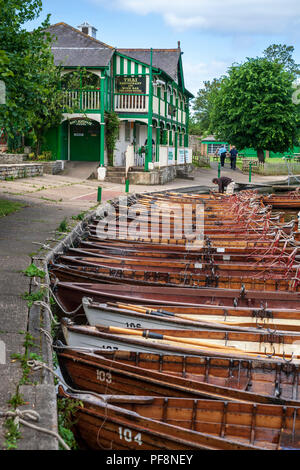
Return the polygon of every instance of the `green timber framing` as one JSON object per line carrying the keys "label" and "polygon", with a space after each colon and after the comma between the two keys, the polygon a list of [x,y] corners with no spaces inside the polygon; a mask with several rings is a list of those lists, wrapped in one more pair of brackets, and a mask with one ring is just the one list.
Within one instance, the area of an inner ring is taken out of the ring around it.
{"label": "green timber framing", "polygon": [[[142,123],[147,125],[147,134],[148,142],[144,170],[148,170],[152,147],[152,130],[154,125],[158,129],[156,143],[156,161],[159,161],[159,150],[160,144],[173,144],[173,131],[175,143],[175,160],[177,160],[178,136],[180,146],[184,143],[184,147],[188,147],[189,107],[189,99],[194,97],[184,86],[183,70],[181,57],[182,53],[179,48],[171,50],[165,49],[143,50],[150,54],[150,63],[144,62],[124,53],[120,50],[106,46],[114,50],[107,66],[93,66],[81,64],[80,67],[65,65],[61,65],[65,74],[83,68],[87,71],[99,76],[101,85],[99,90],[92,90],[82,89],[81,84],[79,90],[69,90],[71,94],[77,92],[76,98],[80,106],[73,108],[71,113],[65,113],[65,119],[57,129],[51,129],[46,136],[44,150],[51,150],[54,159],[66,160],[70,159],[70,132],[66,127],[78,120],[94,120],[99,123],[100,129],[99,164],[104,167],[105,161],[104,155],[105,115],[105,111],[115,111],[122,121],[134,121],[134,133],[136,123]],[[115,77],[125,77],[134,76],[145,77],[146,89],[144,94],[145,102],[149,104],[142,109],[120,109],[117,104],[118,94],[115,90]],[[151,64],[153,51],[161,51],[167,54],[170,50],[173,55],[173,61],[176,53],[178,57],[177,70],[178,83],[164,70]],[[91,109],[82,105],[84,94],[93,93],[100,95],[99,106],[92,105]],[[93,39],[80,31],[63,23],[59,23],[86,37]],[[161,87],[156,85],[157,78],[164,82],[163,91]],[[64,124],[67,120],[68,124]]]}
{"label": "green timber framing", "polygon": [[[184,147],[188,147],[189,111],[189,99],[194,97],[189,91],[184,88],[184,82],[181,52],[178,63],[181,82],[181,86],[174,81],[165,71],[152,65],[152,57],[153,49],[150,49],[150,65],[117,51],[114,56],[113,61],[113,78],[120,76],[131,76],[133,75],[149,77],[145,97],[149,97],[147,113],[127,112],[118,112],[119,117],[138,120],[142,119],[147,121],[148,130],[147,135],[147,149],[145,163],[145,171],[148,171],[150,159],[152,148],[152,129],[154,123],[159,124],[155,127],[161,129],[160,125],[163,124],[164,129],[162,135],[163,142],[160,142],[161,134],[157,132],[156,149],[156,161],[159,161],[159,150],[160,144],[172,143],[171,138],[171,132],[175,127],[175,134],[174,138],[175,144],[175,161],[177,161],[178,139],[177,134],[179,130],[180,143],[182,143],[182,132],[184,132]],[[154,87],[153,80],[159,77],[165,81],[164,92],[164,96],[161,98],[161,88],[157,86],[157,95],[154,95],[153,90]],[[176,118],[167,114],[168,105],[174,106],[176,113]],[[157,112],[153,111],[153,99],[158,98],[158,105]],[[168,99],[167,87],[170,87],[171,92]],[[113,79],[112,89],[115,97],[114,81]],[[182,98],[179,106],[179,97],[181,93]],[[176,90],[176,98],[174,101],[174,90]],[[163,113],[161,113],[161,107],[163,101]],[[177,118],[180,110],[180,119]],[[167,135],[169,125],[169,136]]]}

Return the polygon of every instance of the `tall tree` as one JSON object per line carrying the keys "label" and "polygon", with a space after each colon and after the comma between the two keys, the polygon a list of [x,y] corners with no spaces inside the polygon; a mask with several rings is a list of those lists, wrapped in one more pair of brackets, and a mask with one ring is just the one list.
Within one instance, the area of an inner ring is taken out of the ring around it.
{"label": "tall tree", "polygon": [[292,56],[294,51],[294,47],[280,44],[273,44],[266,48],[263,53],[263,56],[270,61],[277,62],[283,65],[284,69],[291,73],[294,77],[300,74],[300,64],[296,64]]}
{"label": "tall tree", "polygon": [[214,101],[211,116],[212,125],[217,136],[235,145],[239,149],[250,147],[256,149],[259,161],[264,162],[264,150],[270,150],[276,152],[286,152],[296,144],[298,135],[297,127],[298,123],[298,116],[297,107],[292,100],[292,95],[294,91],[292,86],[293,78],[289,72],[285,71],[282,64],[270,61],[264,58],[255,59],[249,59],[241,65],[233,65],[229,70],[228,77],[224,78],[219,91]]}
{"label": "tall tree", "polygon": [[37,28],[30,32],[24,29],[24,23],[38,17],[42,8],[42,0],[0,0],[0,59],[0,79],[4,81],[6,86],[6,104],[0,107],[0,128],[5,128],[7,135],[11,138],[33,129],[39,147],[42,127],[58,120],[61,109],[62,100],[58,90],[59,86],[59,71],[54,65],[50,45],[51,41],[50,34],[45,32],[45,28],[49,25],[49,18]]}
{"label": "tall tree", "polygon": [[191,123],[191,129],[193,133],[197,132],[204,135],[211,132],[210,119],[210,115],[214,100],[220,88],[222,80],[222,76],[220,79],[216,79],[216,78],[211,81],[205,81],[203,88],[199,89],[196,97],[193,103],[193,111]]}

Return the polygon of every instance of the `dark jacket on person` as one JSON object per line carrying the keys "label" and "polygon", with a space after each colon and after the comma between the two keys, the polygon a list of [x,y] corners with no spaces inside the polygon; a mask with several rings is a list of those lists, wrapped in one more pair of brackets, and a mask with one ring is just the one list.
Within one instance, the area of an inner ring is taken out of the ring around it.
{"label": "dark jacket on person", "polygon": [[229,182],[230,184],[233,180],[231,178],[227,177],[223,176],[225,177],[216,178],[220,193],[224,193],[224,189],[228,186]]}
{"label": "dark jacket on person", "polygon": [[233,148],[232,148],[229,153],[230,153],[230,157],[232,158],[236,158],[238,154],[238,153],[237,149]]}

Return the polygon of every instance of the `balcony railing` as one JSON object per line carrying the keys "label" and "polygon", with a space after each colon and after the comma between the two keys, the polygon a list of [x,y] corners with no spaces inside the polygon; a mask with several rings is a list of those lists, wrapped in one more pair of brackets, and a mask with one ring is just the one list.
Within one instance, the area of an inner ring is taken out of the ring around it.
{"label": "balcony railing", "polygon": [[124,112],[148,112],[148,101],[149,99],[148,95],[142,94],[115,94],[115,111]]}
{"label": "balcony railing", "polygon": [[71,108],[75,111],[93,111],[100,110],[100,90],[69,90],[65,92],[64,102],[64,106]]}

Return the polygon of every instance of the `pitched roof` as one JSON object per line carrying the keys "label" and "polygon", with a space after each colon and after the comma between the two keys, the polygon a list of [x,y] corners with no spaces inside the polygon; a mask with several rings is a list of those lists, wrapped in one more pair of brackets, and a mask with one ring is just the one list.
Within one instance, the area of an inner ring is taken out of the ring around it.
{"label": "pitched roof", "polygon": [[53,39],[53,43],[51,48],[54,56],[54,61],[55,65],[74,66],[74,67],[83,66],[107,66],[114,52],[114,48],[74,28],[67,24],[62,22],[50,26],[46,31],[52,35]]}
{"label": "pitched roof", "polygon": [[[180,48],[176,49],[152,49],[152,63],[153,67],[157,68],[165,72],[178,84],[178,64],[181,52]],[[150,65],[150,49],[119,49],[118,47],[117,51],[127,56],[149,65]]]}

